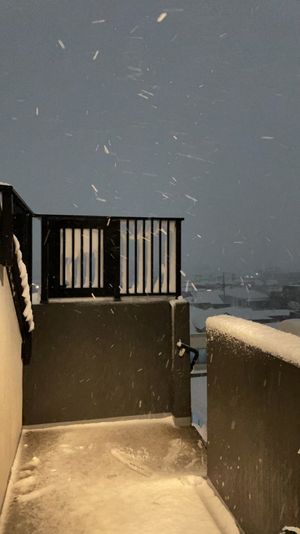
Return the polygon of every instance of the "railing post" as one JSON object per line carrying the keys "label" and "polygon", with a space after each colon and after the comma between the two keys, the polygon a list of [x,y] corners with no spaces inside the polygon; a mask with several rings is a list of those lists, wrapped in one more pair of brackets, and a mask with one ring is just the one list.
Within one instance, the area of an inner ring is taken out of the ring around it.
{"label": "railing post", "polygon": [[41,277],[41,302],[48,303],[48,294],[49,286],[48,288],[49,280],[49,248],[48,244],[49,234],[49,221],[43,216],[41,222],[42,226],[41,243],[41,252],[42,260],[41,264],[42,268]]}
{"label": "railing post", "polygon": [[120,300],[120,229],[121,223],[120,219],[112,220],[108,218],[107,229],[107,240],[105,254],[106,258],[105,265],[105,271],[108,289],[113,295],[115,300]]}
{"label": "railing post", "polygon": [[33,265],[33,248],[32,243],[33,235],[33,228],[32,215],[28,213],[26,213],[26,244],[25,244],[27,251],[27,268],[28,280],[30,288],[30,295],[32,299],[32,277]]}
{"label": "railing post", "polygon": [[178,298],[181,294],[181,225],[182,221],[178,219],[177,221],[176,219],[176,298]]}
{"label": "railing post", "polygon": [[24,207],[19,202],[17,197],[13,197],[13,231],[19,241],[24,263],[25,263],[27,271],[29,287],[30,287],[30,293],[32,290],[32,213],[25,211]]}
{"label": "railing post", "polygon": [[1,217],[0,240],[0,263],[6,266],[11,266],[13,261],[13,256],[14,252],[13,245],[13,191],[11,186],[6,186],[2,191],[2,212]]}

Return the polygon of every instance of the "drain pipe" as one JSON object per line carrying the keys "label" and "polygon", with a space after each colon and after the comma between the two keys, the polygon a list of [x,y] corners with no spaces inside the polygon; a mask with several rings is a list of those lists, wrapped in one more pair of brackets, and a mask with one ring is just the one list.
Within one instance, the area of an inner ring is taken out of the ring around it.
{"label": "drain pipe", "polygon": [[189,355],[190,353],[194,355],[191,364],[191,369],[192,371],[195,364],[199,357],[199,351],[196,349],[184,343],[180,340],[176,344],[179,349],[179,356],[182,357],[188,352]]}

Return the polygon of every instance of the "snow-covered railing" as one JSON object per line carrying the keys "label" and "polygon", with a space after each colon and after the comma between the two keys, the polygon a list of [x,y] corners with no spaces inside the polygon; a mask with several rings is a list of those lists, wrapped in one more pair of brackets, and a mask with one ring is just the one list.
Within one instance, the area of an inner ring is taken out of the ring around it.
{"label": "snow-covered railing", "polygon": [[117,298],[127,295],[162,295],[179,296],[181,292],[180,276],[181,262],[181,219],[154,218],[106,217],[41,215],[42,224],[42,301],[47,302],[48,298],[113,296]]}
{"label": "snow-covered railing", "polygon": [[0,263],[6,267],[10,283],[17,316],[22,337],[22,357],[25,362],[29,360],[31,349],[31,333],[34,327],[31,305],[31,293],[30,289],[31,285],[32,269],[32,221],[33,213],[30,209],[16,192],[11,185],[0,183]]}
{"label": "snow-covered railing", "polygon": [[23,258],[26,265],[30,283],[31,285],[32,251],[32,218],[34,214],[10,184],[0,183],[0,263],[3,265],[10,265],[13,259],[14,253],[13,235],[16,235],[20,243],[23,254]]}
{"label": "snow-covered railing", "polygon": [[34,326],[32,306],[29,283],[28,279],[28,275],[26,266],[22,258],[22,254],[19,241],[15,235],[13,237],[14,241],[15,251],[16,257],[22,289],[22,296],[24,304],[23,316],[28,326],[28,332],[32,332],[34,330]]}

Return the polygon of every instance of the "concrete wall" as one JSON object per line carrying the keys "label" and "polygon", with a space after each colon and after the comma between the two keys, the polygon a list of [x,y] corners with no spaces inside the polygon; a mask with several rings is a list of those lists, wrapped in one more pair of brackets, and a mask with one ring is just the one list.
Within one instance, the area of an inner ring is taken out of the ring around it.
{"label": "concrete wall", "polygon": [[[217,331],[210,331],[208,338],[208,476],[246,534],[278,534],[285,525],[300,527],[300,378],[300,369],[297,365],[289,363],[231,337],[226,336]],[[272,333],[272,328],[262,327],[268,330]]]}
{"label": "concrete wall", "polygon": [[2,506],[10,473],[11,468],[15,455],[20,435],[22,424],[22,371],[21,348],[21,338],[13,301],[6,269],[0,265],[0,511]]}
{"label": "concrete wall", "polygon": [[24,424],[33,424],[151,414],[169,412],[180,418],[190,417],[190,391],[188,358],[179,358],[174,346],[179,337],[187,343],[189,338],[189,308],[187,303],[179,301],[171,303],[167,300],[160,300],[135,298],[119,302],[98,300],[87,302],[58,302],[34,306],[34,312],[36,328],[33,335],[33,346],[31,362],[24,370]]}

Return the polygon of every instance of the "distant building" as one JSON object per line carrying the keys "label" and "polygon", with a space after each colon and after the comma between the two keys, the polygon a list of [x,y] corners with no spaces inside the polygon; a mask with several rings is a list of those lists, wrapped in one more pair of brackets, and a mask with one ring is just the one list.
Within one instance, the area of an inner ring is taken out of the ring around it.
{"label": "distant building", "polygon": [[250,288],[246,286],[241,286],[239,287],[234,287],[226,288],[225,294],[223,298],[225,304],[232,306],[241,307],[249,307],[253,309],[263,309],[269,306],[269,294]]}
{"label": "distant building", "polygon": [[283,286],[282,292],[282,296],[286,304],[293,303],[298,304],[300,307],[300,284],[289,284],[291,285],[287,285]]}
{"label": "distant building", "polygon": [[224,307],[224,301],[220,293],[220,289],[199,289],[194,292],[192,297],[190,301],[195,307],[203,309],[214,308],[216,309]]}

